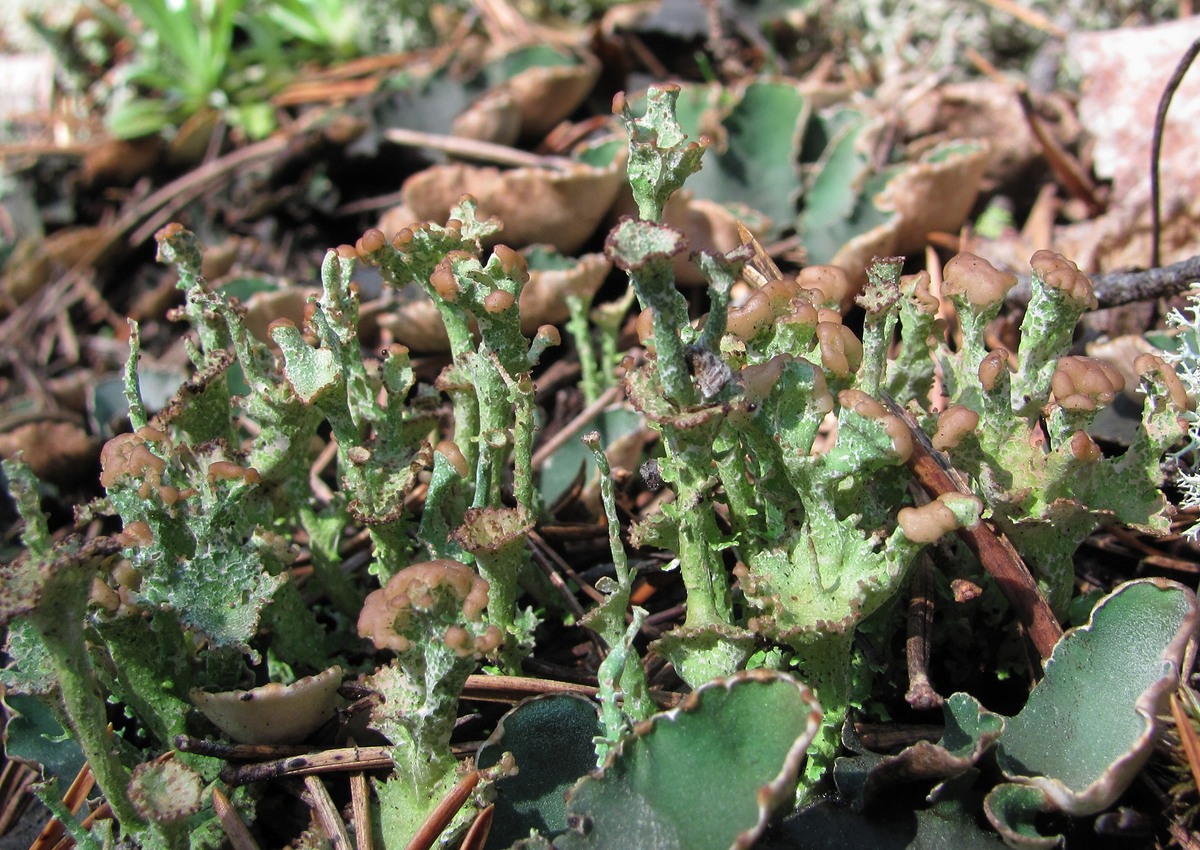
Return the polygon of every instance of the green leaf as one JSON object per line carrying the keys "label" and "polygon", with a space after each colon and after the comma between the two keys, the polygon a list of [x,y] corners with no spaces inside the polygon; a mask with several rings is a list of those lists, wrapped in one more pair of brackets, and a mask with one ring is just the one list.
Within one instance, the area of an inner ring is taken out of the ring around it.
{"label": "green leaf", "polygon": [[1014,809],[1057,809],[1072,815],[1094,814],[1112,805],[1145,764],[1154,746],[1157,716],[1164,711],[1168,695],[1177,685],[1185,649],[1195,633],[1198,615],[1196,597],[1189,588],[1163,579],[1142,579],[1123,584],[1097,604],[1087,624],[1065,633],[1047,662],[1044,679],[1034,689],[1024,709],[1010,721],[998,744],[997,761],[1007,778],[1036,790],[1046,801],[1031,803],[1032,793],[1001,786],[989,795],[987,806],[992,823],[1005,835],[1020,829]]}
{"label": "green leaf", "polygon": [[519,773],[499,779],[496,783],[495,810],[486,848],[502,848],[528,836],[532,828],[546,836],[554,836],[568,828],[565,796],[578,779],[592,770],[595,759],[593,740],[601,731],[596,705],[590,699],[570,694],[554,694],[525,700],[502,717],[492,735],[479,749],[476,761],[480,770],[495,766],[507,751],[514,756]]}
{"label": "green leaf", "polygon": [[10,693],[4,697],[4,705],[10,713],[4,732],[4,751],[8,758],[42,765],[47,772],[65,782],[73,781],[85,761],[79,746],[62,727],[46,703],[35,697]]}
{"label": "green leaf", "polygon": [[119,104],[108,113],[106,122],[111,133],[118,139],[134,139],[157,134],[172,123],[172,110],[165,101],[140,98]]}
{"label": "green leaf", "polygon": [[[677,107],[678,121],[689,138],[700,139],[709,111],[719,111],[720,143],[709,147],[704,168],[688,179],[687,188],[697,197],[725,204],[744,203],[770,218],[772,225],[766,237],[774,240],[793,224],[802,187],[798,167],[799,150],[810,112],[808,103],[796,82],[784,79],[759,79],[734,92],[711,86],[688,86],[682,91]],[[714,106],[713,101],[722,97],[732,101],[721,108]]]}
{"label": "green leaf", "polygon": [[750,845],[761,833],[774,807],[792,794],[800,764],[821,722],[821,710],[809,688],[784,673],[758,669],[706,684],[688,696],[679,708],[656,715],[621,742],[600,774],[583,778],[569,795],[567,817],[583,831],[570,831],[554,841],[555,848],[624,848],[705,850]]}
{"label": "green leaf", "polygon": [[[582,443],[577,439],[568,441],[542,464],[539,490],[544,504],[551,505],[572,485],[590,455]],[[580,427],[581,431],[596,431],[601,435],[601,445],[611,446],[622,438],[637,433],[642,426],[642,418],[634,411],[626,407],[603,411]]]}
{"label": "green leaf", "polygon": [[868,156],[859,150],[859,137],[868,126],[865,117],[858,113],[847,110],[837,116],[835,122],[839,128],[826,150],[805,193],[805,207],[798,220],[810,264],[829,263],[841,248],[853,238],[889,220],[893,215],[879,210],[874,203],[874,197],[886,184],[892,173],[872,174]]}

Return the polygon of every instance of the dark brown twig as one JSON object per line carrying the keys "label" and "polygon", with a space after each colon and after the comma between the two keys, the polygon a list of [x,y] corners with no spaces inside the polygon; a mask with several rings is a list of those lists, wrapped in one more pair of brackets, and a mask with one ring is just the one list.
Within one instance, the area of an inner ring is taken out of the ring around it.
{"label": "dark brown twig", "polygon": [[1157,109],[1152,138],[1150,185],[1152,226],[1151,231],[1152,241],[1150,265],[1154,269],[1160,266],[1160,237],[1161,221],[1160,198],[1160,167],[1161,149],[1167,113],[1172,99],[1184,76],[1200,52],[1200,39],[1196,39],[1178,62],[1160,98]]}
{"label": "dark brown twig", "polygon": [[[1167,266],[1135,271],[1114,272],[1090,276],[1092,281],[1099,309],[1114,307],[1139,301],[1170,297],[1189,291],[1200,279],[1200,254]],[[1019,283],[1009,291],[1006,299],[1009,304],[1024,305],[1028,303],[1031,292],[1030,277],[1019,278]]]}
{"label": "dark brown twig", "polygon": [[[990,523],[982,520],[973,527],[957,529],[958,535],[976,555],[981,564],[1005,594],[1043,662],[1049,657],[1062,634],[1062,628],[1021,557],[1006,536],[991,527]],[[907,465],[915,480],[934,498],[943,493],[954,492],[971,495],[970,490],[947,471],[952,468],[928,442],[928,438],[910,414],[885,393],[882,399],[893,413],[905,421],[913,435],[913,450]]]}
{"label": "dark brown twig", "polygon": [[1031,132],[1041,146],[1048,162],[1058,179],[1072,196],[1081,200],[1086,204],[1090,215],[1096,215],[1102,210],[1103,204],[1095,191],[1095,187],[1077,160],[1065,151],[1044,125],[1028,92],[1024,85],[1015,85],[1014,89],[1027,124]]}
{"label": "dark brown twig", "polygon": [[230,761],[255,761],[265,759],[277,759],[300,755],[309,752],[311,748],[303,745],[268,745],[234,744],[207,740],[186,735],[177,735],[173,741],[175,748],[181,752],[193,753]]}
{"label": "dark brown twig", "polygon": [[237,766],[227,765],[220,773],[222,781],[231,786],[235,786],[285,776],[304,776],[321,773],[359,771],[375,769],[387,769],[393,767],[391,747],[377,746],[373,747],[349,747]]}

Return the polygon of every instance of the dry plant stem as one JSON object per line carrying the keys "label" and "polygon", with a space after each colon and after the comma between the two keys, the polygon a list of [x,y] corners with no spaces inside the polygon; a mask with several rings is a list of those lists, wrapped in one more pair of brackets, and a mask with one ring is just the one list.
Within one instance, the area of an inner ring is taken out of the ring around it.
{"label": "dry plant stem", "polygon": [[[1043,663],[1048,659],[1062,634],[1062,629],[1036,582],[1013,545],[1003,534],[993,529],[987,521],[981,521],[972,528],[961,528],[956,532],[975,554],[984,568],[995,580],[1010,602]],[[949,463],[937,458],[933,449],[927,446],[928,438],[908,413],[884,393],[884,400],[891,410],[905,421],[914,437],[912,454],[906,464],[916,480],[933,499],[943,493],[971,494],[968,488],[959,485],[944,467]]]}
{"label": "dry plant stem", "polygon": [[571,591],[564,580],[540,546],[531,540],[531,553],[534,561],[542,570],[547,578],[559,593],[564,603],[577,618],[584,616],[586,612],[581,604]]}
{"label": "dry plant stem", "polygon": [[1193,725],[1184,708],[1178,692],[1171,694],[1170,700],[1171,712],[1181,744],[1186,755],[1193,780],[1196,786],[1200,789],[1200,740]]}
{"label": "dry plant stem", "polygon": [[350,778],[350,782],[352,805],[352,812],[355,834],[355,844],[356,850],[373,850],[373,833],[371,827],[371,819],[369,793],[369,787],[365,773],[361,772],[354,772]]}
{"label": "dry plant stem", "polygon": [[1152,225],[1151,230],[1151,250],[1150,267],[1157,268],[1160,264],[1161,211],[1160,206],[1160,164],[1162,143],[1167,113],[1172,99],[1184,76],[1200,52],[1200,39],[1196,39],[1189,47],[1177,64],[1161,95],[1157,108],[1152,137],[1150,184]]}
{"label": "dry plant stem", "polygon": [[[462,698],[486,702],[497,702],[514,703],[530,696],[553,693],[575,693],[594,699],[600,694],[597,687],[537,678],[496,675],[470,675],[462,693]],[[657,705],[665,709],[678,705],[681,695],[673,692],[651,691],[651,696]]]}
{"label": "dry plant stem", "polygon": [[583,409],[567,424],[543,443],[532,455],[531,466],[534,471],[538,471],[548,458],[575,436],[597,415],[610,405],[622,397],[624,390],[620,385],[614,385],[601,394],[594,402]]}
{"label": "dry plant stem", "polygon": [[549,168],[565,170],[575,165],[574,161],[561,157],[537,155],[506,146],[487,142],[400,128],[386,130],[384,138],[393,143],[405,146],[427,148],[466,158],[485,161],[507,166],[518,167]]}
{"label": "dry plant stem", "polygon": [[229,765],[222,769],[220,777],[227,785],[234,786],[286,776],[305,776],[322,773],[356,771],[391,768],[394,764],[390,754],[393,748],[384,746],[369,747],[350,747],[238,766]]}
{"label": "dry plant stem", "polygon": [[529,536],[535,553],[539,552],[567,575],[571,579],[578,584],[582,592],[595,602],[604,602],[604,596],[590,584],[582,579],[569,563],[555,550],[535,531],[530,531]]}
{"label": "dry plant stem", "polygon": [[0,813],[0,835],[6,834],[17,821],[30,800],[29,787],[37,778],[37,772],[26,764],[8,760],[0,774],[0,799],[4,800],[3,809]]}
{"label": "dry plant stem", "polygon": [[182,752],[194,753],[230,761],[252,761],[266,759],[275,759],[299,755],[309,752],[311,748],[300,745],[269,745],[231,744],[207,740],[179,734],[173,741],[175,748]]}
{"label": "dry plant stem", "polygon": [[229,841],[234,850],[259,850],[258,845],[249,832],[239,814],[222,791],[218,788],[214,787],[212,791],[213,807]]}
{"label": "dry plant stem", "polygon": [[407,846],[405,850],[427,850],[432,847],[446,827],[464,804],[477,784],[480,777],[479,771],[473,770],[464,776],[438,805],[422,825]]}
{"label": "dry plant stem", "polygon": [[932,567],[926,558],[922,558],[913,575],[908,608],[906,650],[909,685],[905,700],[916,710],[929,710],[940,707],[944,701],[932,686],[928,674],[929,652],[929,636],[932,628],[935,606],[931,576]]}
{"label": "dry plant stem", "polygon": [[352,850],[352,846],[345,823],[319,776],[305,776],[305,785],[316,819],[332,846],[334,850]]}
{"label": "dry plant stem", "polygon": [[[85,763],[63,796],[63,804],[73,814],[77,814],[95,785],[95,780],[89,765]],[[65,835],[65,827],[58,819],[52,818],[45,825],[31,846],[29,850],[48,850],[58,845]]]}
{"label": "dry plant stem", "polygon": [[1024,116],[1031,131],[1041,146],[1051,167],[1070,195],[1085,202],[1090,216],[1098,215],[1102,210],[1103,206],[1096,194],[1094,185],[1089,179],[1077,161],[1066,152],[1046,129],[1024,85],[1016,85],[1015,91]]}
{"label": "dry plant stem", "polygon": [[1009,15],[1033,28],[1040,30],[1057,39],[1065,39],[1069,33],[1042,14],[1032,9],[1028,9],[1012,0],[983,0],[984,3],[999,11]]}
{"label": "dry plant stem", "polygon": [[896,752],[920,741],[934,742],[940,739],[945,731],[945,724],[877,723],[869,723],[855,722],[854,731],[863,745],[869,750],[875,752]]}
{"label": "dry plant stem", "polygon": [[593,698],[598,694],[598,688],[590,686],[538,678],[495,675],[470,675],[462,693],[462,698],[490,702],[515,702],[530,696],[554,693],[574,693]]}
{"label": "dry plant stem", "polygon": [[481,850],[486,844],[489,835],[494,813],[494,803],[483,809],[473,821],[460,846],[460,850]]}
{"label": "dry plant stem", "polygon": [[[125,252],[119,245],[130,233],[127,245],[139,245],[171,219],[170,205],[182,198],[189,202],[219,187],[222,180],[231,178],[246,168],[286,152],[293,147],[293,135],[278,134],[263,141],[245,147],[187,173],[136,203],[107,227],[105,235],[61,278],[46,291],[48,297],[30,300],[13,311],[0,326],[0,345],[13,346],[18,339],[24,341],[29,328],[42,323],[51,316],[90,294],[94,295],[95,306],[103,308],[108,302],[98,295],[87,273],[104,258],[116,259]],[[316,122],[315,118],[299,124],[292,132],[297,135],[310,129]],[[305,145],[317,144],[320,133],[310,133]],[[111,323],[120,318],[113,314],[107,317]],[[121,322],[114,322],[113,328],[121,327]]]}
{"label": "dry plant stem", "polygon": [[[1139,271],[1114,272],[1091,276],[1099,310],[1145,300],[1171,297],[1189,291],[1200,277],[1200,254],[1163,267],[1157,267]],[[1029,277],[1022,277],[1019,283],[1007,294],[1006,301],[1012,304],[1023,305],[1028,303],[1031,291]]]}

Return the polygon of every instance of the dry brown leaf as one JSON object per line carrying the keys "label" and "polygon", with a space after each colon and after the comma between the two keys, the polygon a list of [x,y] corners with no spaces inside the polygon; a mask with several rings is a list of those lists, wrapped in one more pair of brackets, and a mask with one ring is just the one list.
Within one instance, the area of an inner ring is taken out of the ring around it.
{"label": "dry brown leaf", "polygon": [[446,221],[452,208],[467,194],[477,199],[479,217],[497,217],[505,225],[499,239],[514,249],[540,243],[552,245],[563,254],[573,253],[590,237],[612,205],[624,179],[624,160],[623,156],[611,166],[601,169],[578,163],[565,171],[543,168],[519,168],[508,170],[459,163],[435,166],[413,175],[402,187],[403,202],[411,211],[415,220]]}
{"label": "dry brown leaf", "polygon": [[875,201],[881,210],[896,212],[891,220],[851,240],[837,252],[831,263],[846,270],[858,288],[866,281],[866,269],[873,257],[913,254],[924,250],[929,232],[956,232],[970,211],[978,194],[989,159],[986,142],[980,149],[950,156],[940,161],[914,163],[890,181]]}
{"label": "dry brown leaf", "polygon": [[540,138],[575,111],[594,88],[600,72],[600,62],[589,54],[583,54],[581,64],[530,68],[520,72],[505,82],[502,88],[507,90],[515,100],[520,114],[521,135],[527,138]]}
{"label": "dry brown leaf", "polygon": [[[905,135],[910,141],[906,149],[910,157],[954,138],[979,138],[989,140],[988,162],[984,175],[985,186],[1008,185],[1024,176],[1032,166],[1042,158],[1042,149],[1030,130],[1012,86],[991,80],[975,80],[938,86],[906,106],[903,114]],[[1076,142],[1080,128],[1069,106],[1057,95],[1031,95],[1044,125],[1064,148]]]}
{"label": "dry brown leaf", "polygon": [[510,92],[501,89],[489,92],[477,100],[454,120],[452,126],[452,134],[456,136],[503,145],[513,145],[517,140],[521,130],[522,122],[520,110],[514,98]]}
{"label": "dry brown leaf", "polygon": [[38,421],[25,424],[0,434],[0,457],[11,458],[19,452],[38,478],[61,486],[76,484],[87,478],[94,478],[99,454],[100,443],[90,436],[77,423],[56,421]]}

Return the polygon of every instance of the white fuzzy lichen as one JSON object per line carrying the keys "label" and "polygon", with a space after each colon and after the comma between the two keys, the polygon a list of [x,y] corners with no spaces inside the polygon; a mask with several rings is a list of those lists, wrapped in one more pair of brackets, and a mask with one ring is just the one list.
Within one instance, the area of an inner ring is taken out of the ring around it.
{"label": "white fuzzy lichen", "polygon": [[[1163,353],[1164,359],[1174,366],[1190,397],[1194,399],[1200,396],[1200,292],[1191,294],[1190,307],[1185,311],[1175,310],[1167,317],[1168,325],[1179,330],[1175,338],[1178,345],[1175,351]],[[1181,466],[1175,481],[1183,492],[1182,508],[1200,507],[1200,472],[1197,468],[1195,450],[1200,447],[1200,417],[1192,409],[1185,414],[1188,421],[1188,444],[1175,455]],[[1200,523],[1196,523],[1185,533],[1194,539],[1200,538]]]}

